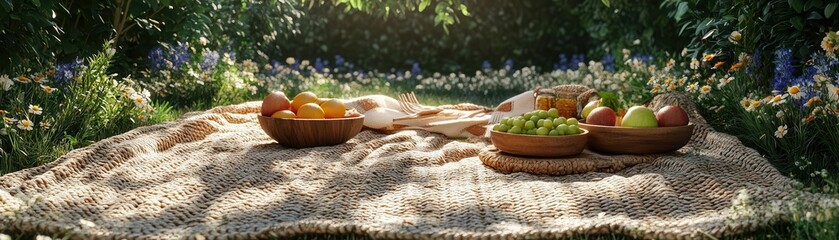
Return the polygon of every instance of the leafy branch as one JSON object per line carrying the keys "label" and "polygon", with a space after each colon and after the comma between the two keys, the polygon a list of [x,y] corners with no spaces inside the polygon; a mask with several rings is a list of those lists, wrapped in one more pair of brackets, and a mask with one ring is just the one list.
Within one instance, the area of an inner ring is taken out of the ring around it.
{"label": "leafy branch", "polygon": [[464,0],[422,0],[418,1],[396,0],[375,1],[371,0],[303,0],[309,2],[310,7],[316,4],[326,4],[328,1],[337,6],[345,5],[347,11],[355,9],[370,14],[380,15],[387,18],[392,14],[399,15],[411,11],[422,12],[429,8],[433,8],[436,15],[434,19],[435,25],[441,25],[447,33],[448,27],[460,21],[458,16],[469,16],[471,15]]}

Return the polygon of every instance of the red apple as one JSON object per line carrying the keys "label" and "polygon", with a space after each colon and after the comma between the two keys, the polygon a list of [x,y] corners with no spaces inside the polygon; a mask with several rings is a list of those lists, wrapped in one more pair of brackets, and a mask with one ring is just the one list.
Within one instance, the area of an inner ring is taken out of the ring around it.
{"label": "red apple", "polygon": [[589,124],[609,126],[615,126],[616,118],[616,113],[611,108],[607,107],[597,107],[591,111],[588,115],[586,119],[586,123]]}
{"label": "red apple", "polygon": [[673,105],[662,107],[656,114],[656,118],[658,122],[658,126],[662,127],[683,126],[689,124],[689,119],[688,115],[681,107]]}
{"label": "red apple", "polygon": [[289,110],[290,106],[290,102],[286,95],[283,92],[275,91],[266,96],[262,103],[261,110],[261,114],[264,116],[270,116],[276,112],[283,110]]}

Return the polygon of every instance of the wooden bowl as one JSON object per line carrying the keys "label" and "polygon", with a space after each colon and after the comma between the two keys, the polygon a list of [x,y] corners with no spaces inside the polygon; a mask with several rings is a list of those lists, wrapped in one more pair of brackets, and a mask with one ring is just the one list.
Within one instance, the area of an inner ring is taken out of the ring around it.
{"label": "wooden bowl", "polygon": [[281,145],[294,148],[302,148],[320,146],[329,146],[344,143],[355,136],[361,131],[363,124],[364,116],[330,119],[280,119],[259,115],[258,118],[260,124],[265,133],[275,140]]}
{"label": "wooden bowl", "polygon": [[610,126],[595,125],[580,123],[579,128],[586,129],[590,132],[589,138],[588,148],[593,151],[617,154],[643,154],[664,153],[677,150],[686,145],[690,139],[695,125],[691,123],[685,126],[649,128],[637,128]]}
{"label": "wooden bowl", "polygon": [[552,136],[542,136],[518,134],[513,134],[492,130],[490,137],[492,144],[500,151],[516,155],[538,157],[555,157],[575,155],[579,154],[585,149],[588,139],[588,131],[581,128],[581,133],[574,135]]}

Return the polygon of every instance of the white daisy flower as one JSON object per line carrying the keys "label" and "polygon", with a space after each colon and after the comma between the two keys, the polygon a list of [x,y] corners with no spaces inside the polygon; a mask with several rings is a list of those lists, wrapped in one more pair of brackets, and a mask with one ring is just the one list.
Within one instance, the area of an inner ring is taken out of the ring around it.
{"label": "white daisy flower", "polygon": [[702,86],[702,87],[700,91],[700,93],[704,95],[710,92],[711,91],[711,87],[707,85],[706,85]]}
{"label": "white daisy flower", "polygon": [[29,131],[33,129],[33,128],[34,123],[29,120],[20,120],[17,125],[18,128],[20,129]]}
{"label": "white daisy flower", "polygon": [[771,105],[773,106],[777,106],[786,103],[786,98],[790,95],[786,94],[783,94],[785,95],[776,95],[772,98],[770,99],[769,103],[773,104]]}
{"label": "white daisy flower", "polygon": [[758,100],[755,100],[751,101],[746,109],[746,111],[751,112],[755,110],[758,107],[762,105],[762,102]]}
{"label": "white daisy flower", "polygon": [[40,86],[44,92],[48,93],[48,94],[53,92],[56,89],[45,85],[40,85]]}
{"label": "white daisy flower", "polygon": [[686,91],[689,92],[695,92],[698,88],[698,83],[692,83],[688,85],[685,88]]}
{"label": "white daisy flower", "polygon": [[751,100],[747,98],[744,97],[740,102],[741,106],[744,108],[748,108],[751,102]]}
{"label": "white daisy flower", "polygon": [[720,89],[724,87],[732,81],[734,80],[734,77],[724,77],[720,79],[720,81],[717,86],[719,90]]}
{"label": "white daisy flower", "polygon": [[43,109],[38,105],[31,105],[31,103],[28,107],[28,112],[32,114],[39,115],[41,115],[43,111]]}
{"label": "white daisy flower", "polygon": [[805,94],[804,93],[798,85],[793,85],[795,86],[792,86],[787,89],[790,96],[797,100],[802,98]]}
{"label": "white daisy flower", "polygon": [[787,129],[787,125],[781,125],[783,126],[779,126],[774,134],[775,137],[778,138],[782,138],[786,135],[788,131]]}

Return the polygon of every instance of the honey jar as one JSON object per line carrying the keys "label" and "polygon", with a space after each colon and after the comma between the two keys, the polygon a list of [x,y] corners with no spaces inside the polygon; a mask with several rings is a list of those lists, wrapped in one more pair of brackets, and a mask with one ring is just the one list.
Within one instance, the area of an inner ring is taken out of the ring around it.
{"label": "honey jar", "polygon": [[573,118],[577,116],[577,96],[571,93],[563,92],[559,92],[555,94],[556,98],[554,102],[554,107],[558,110],[559,116],[567,118]]}
{"label": "honey jar", "polygon": [[538,89],[535,94],[535,110],[548,110],[554,107],[556,98],[556,92],[552,89]]}

